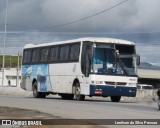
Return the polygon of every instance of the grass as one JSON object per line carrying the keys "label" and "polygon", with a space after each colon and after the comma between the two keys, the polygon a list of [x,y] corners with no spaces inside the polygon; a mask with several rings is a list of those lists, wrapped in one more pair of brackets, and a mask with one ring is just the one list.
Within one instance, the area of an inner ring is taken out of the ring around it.
{"label": "grass", "polygon": [[[5,68],[13,68],[17,67],[18,63],[18,56],[15,56],[5,55]],[[4,56],[0,55],[0,68],[2,68],[3,62],[3,57]],[[22,56],[19,56],[19,65],[21,65]]]}

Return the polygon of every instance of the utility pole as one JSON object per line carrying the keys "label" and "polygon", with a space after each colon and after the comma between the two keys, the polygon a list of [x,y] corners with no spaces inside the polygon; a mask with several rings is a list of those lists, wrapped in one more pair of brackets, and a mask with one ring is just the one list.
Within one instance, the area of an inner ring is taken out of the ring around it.
{"label": "utility pole", "polygon": [[6,8],[5,21],[5,25],[4,38],[4,47],[3,60],[2,71],[3,69],[2,74],[2,86],[4,86],[4,75],[5,61],[5,47],[6,43],[5,45],[6,41],[6,34],[7,26],[7,22],[8,8],[8,0],[6,0]]}
{"label": "utility pole", "polygon": [[18,51],[18,55],[17,58],[18,56],[17,68],[17,77],[16,86],[19,86],[19,53]]}

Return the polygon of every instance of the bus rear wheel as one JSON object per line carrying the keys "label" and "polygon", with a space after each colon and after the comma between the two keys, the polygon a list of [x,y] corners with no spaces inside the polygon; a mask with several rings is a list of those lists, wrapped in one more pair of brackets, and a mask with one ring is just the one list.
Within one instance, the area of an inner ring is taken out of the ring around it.
{"label": "bus rear wheel", "polygon": [[111,96],[111,101],[114,102],[119,102],[121,98],[121,96]]}
{"label": "bus rear wheel", "polygon": [[42,92],[38,92],[37,83],[38,82],[34,82],[33,87],[33,97],[36,98],[46,98],[46,93]]}
{"label": "bus rear wheel", "polygon": [[74,96],[75,94],[75,99],[81,101],[83,101],[85,99],[85,95],[80,94],[80,84],[78,83],[76,83],[75,88],[75,92]]}

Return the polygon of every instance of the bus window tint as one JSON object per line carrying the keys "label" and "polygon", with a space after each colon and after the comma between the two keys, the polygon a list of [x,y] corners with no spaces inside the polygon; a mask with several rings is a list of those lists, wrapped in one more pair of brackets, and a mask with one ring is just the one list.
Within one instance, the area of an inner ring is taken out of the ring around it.
{"label": "bus window tint", "polygon": [[41,62],[44,62],[48,61],[49,49],[47,47],[46,49],[42,49],[41,52]]}
{"label": "bus window tint", "polygon": [[23,63],[29,63],[31,59],[31,50],[25,50],[24,52],[23,59]]}
{"label": "bus window tint", "polygon": [[27,61],[27,52],[29,51],[24,51],[23,58],[23,62],[26,63]]}
{"label": "bus window tint", "polygon": [[38,62],[39,60],[39,50],[38,49],[34,49],[32,53],[32,62]]}
{"label": "bus window tint", "polygon": [[58,53],[58,47],[53,47],[52,49],[51,47],[50,57],[50,61],[55,61],[53,62],[57,61]]}
{"label": "bus window tint", "polygon": [[60,47],[60,54],[59,59],[60,61],[64,61],[68,59],[69,47],[69,45],[65,46]]}
{"label": "bus window tint", "polygon": [[71,45],[70,52],[70,58],[69,56],[70,60],[78,60],[79,59],[79,55],[80,45],[78,44],[74,45]]}

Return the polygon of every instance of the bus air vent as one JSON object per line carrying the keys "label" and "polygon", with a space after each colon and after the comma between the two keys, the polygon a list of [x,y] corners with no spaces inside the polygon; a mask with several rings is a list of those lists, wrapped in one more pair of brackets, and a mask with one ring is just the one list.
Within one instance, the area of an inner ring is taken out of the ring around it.
{"label": "bus air vent", "polygon": [[105,81],[105,84],[110,85],[115,85],[115,82],[111,82]]}
{"label": "bus air vent", "polygon": [[128,83],[122,82],[111,82],[105,81],[105,84],[110,85],[126,85]]}

